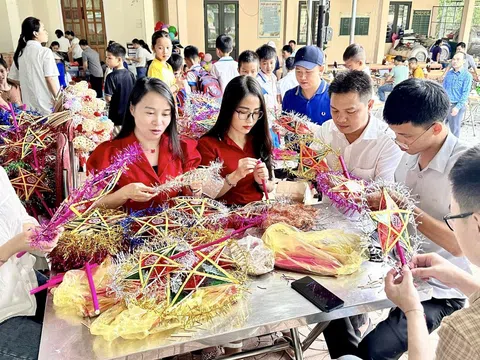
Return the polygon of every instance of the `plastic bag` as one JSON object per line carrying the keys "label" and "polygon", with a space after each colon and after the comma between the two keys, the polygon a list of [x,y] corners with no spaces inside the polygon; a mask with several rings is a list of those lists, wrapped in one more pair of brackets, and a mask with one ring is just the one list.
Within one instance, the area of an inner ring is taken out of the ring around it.
{"label": "plastic bag", "polygon": [[232,247],[230,249],[234,260],[243,265],[247,270],[248,275],[256,276],[268,273],[274,269],[275,260],[273,251],[265,246],[262,239],[249,235],[235,242],[238,248]]}
{"label": "plastic bag", "polygon": [[357,271],[366,258],[365,251],[361,245],[360,237],[357,235],[334,229],[318,231],[303,232],[289,225],[282,223],[278,223],[268,227],[262,238],[266,246],[270,248],[274,253],[276,267],[297,272],[334,276],[351,274]]}

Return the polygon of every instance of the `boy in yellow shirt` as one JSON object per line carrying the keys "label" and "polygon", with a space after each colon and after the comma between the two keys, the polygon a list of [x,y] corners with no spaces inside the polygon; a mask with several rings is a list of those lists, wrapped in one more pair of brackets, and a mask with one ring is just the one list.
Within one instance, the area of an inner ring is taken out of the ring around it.
{"label": "boy in yellow shirt", "polygon": [[409,68],[413,78],[425,79],[425,75],[422,68],[418,65],[418,62],[416,58],[414,57],[413,57],[408,60],[408,62]]}
{"label": "boy in yellow shirt", "polygon": [[166,62],[171,57],[173,45],[168,33],[164,31],[156,31],[152,36],[152,47],[155,53],[155,58],[150,65],[147,76],[157,78],[161,80],[168,85],[172,93],[176,94],[179,90],[183,88],[183,80],[175,78],[172,66]]}

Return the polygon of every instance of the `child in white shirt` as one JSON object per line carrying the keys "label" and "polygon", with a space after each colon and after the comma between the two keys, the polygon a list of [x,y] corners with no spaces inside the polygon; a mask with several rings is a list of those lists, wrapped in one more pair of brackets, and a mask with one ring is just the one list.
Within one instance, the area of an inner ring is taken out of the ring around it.
{"label": "child in white shirt", "polygon": [[238,70],[238,63],[229,55],[233,50],[233,40],[229,35],[221,34],[216,40],[216,51],[217,55],[220,59],[212,65],[211,74],[215,76],[218,79],[223,93],[226,87],[231,80],[239,75]]}
{"label": "child in white shirt", "polygon": [[267,108],[267,110],[275,112],[279,109],[281,109],[280,103],[281,103],[280,93],[278,87],[277,79],[274,73],[275,64],[277,57],[276,51],[273,47],[266,45],[262,45],[256,52],[260,61],[260,71],[257,76],[257,79],[262,87]]}

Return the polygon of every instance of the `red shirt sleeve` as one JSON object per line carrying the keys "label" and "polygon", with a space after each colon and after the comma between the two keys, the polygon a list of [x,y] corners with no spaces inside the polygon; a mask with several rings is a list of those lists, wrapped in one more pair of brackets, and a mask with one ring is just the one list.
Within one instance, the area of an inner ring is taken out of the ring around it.
{"label": "red shirt sleeve", "polygon": [[181,144],[184,158],[183,165],[183,171],[186,172],[193,169],[197,168],[201,163],[201,156],[197,148],[197,141],[193,139],[187,138],[181,138]]}
{"label": "red shirt sleeve", "polygon": [[198,150],[201,156],[201,165],[205,165],[206,166],[210,164],[210,162],[215,161],[219,158],[219,154],[216,150],[217,146],[215,146],[214,141],[214,139],[210,137],[202,137],[198,142]]}

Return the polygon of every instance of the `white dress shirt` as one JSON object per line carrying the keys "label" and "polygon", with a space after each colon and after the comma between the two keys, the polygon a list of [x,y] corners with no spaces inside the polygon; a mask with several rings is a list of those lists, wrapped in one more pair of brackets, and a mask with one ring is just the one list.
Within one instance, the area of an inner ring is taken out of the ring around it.
{"label": "white dress shirt", "polygon": [[141,61],[135,63],[135,66],[138,67],[146,67],[147,57],[149,53],[146,49],[140,46],[137,50],[136,48],[136,58]]}
{"label": "white dress shirt", "polygon": [[296,77],[295,71],[289,71],[282,79],[278,81],[278,86],[282,99],[284,98],[285,94],[288,90],[292,89],[299,85],[297,80]]}
{"label": "white dress shirt", "polygon": [[83,51],[79,44],[80,40],[76,37],[74,37],[71,41],[72,51],[72,55],[73,59],[83,58],[82,57],[82,55]]}
{"label": "white dress shirt", "polygon": [[[35,261],[34,255],[26,254],[20,258],[13,256],[4,264],[0,268],[0,323],[12,317],[19,316],[31,316],[35,314],[36,308],[35,296],[29,294],[30,290],[38,286],[37,280],[33,268]],[[16,235],[23,231],[22,225],[28,223],[37,224],[36,220],[29,216],[18,198],[12,186],[4,169],[0,166],[0,245],[4,244]]]}
{"label": "white dress shirt", "polygon": [[[469,148],[453,135],[449,133],[442,147],[426,168],[420,170],[418,162],[420,155],[410,155],[405,153],[395,173],[395,181],[406,184],[417,202],[417,206],[427,214],[438,220],[443,221],[443,216],[447,215],[450,211],[450,205],[451,187],[448,176],[453,166],[461,154]],[[467,272],[471,272],[469,266],[468,260],[464,257],[456,257],[426,237],[426,241],[422,246],[422,251],[426,253],[435,252]],[[459,298],[465,297],[461,292],[455,289],[451,289],[436,280],[428,280],[429,284],[433,286],[433,297],[438,299]]]}
{"label": "white dress shirt", "polygon": [[211,70],[211,74],[215,76],[218,79],[223,93],[226,87],[231,80],[239,75],[238,70],[238,64],[231,56],[225,56],[227,57],[220,58],[217,62],[213,64]]}
{"label": "white dress shirt", "polygon": [[[339,150],[344,159],[347,168],[353,175],[366,180],[381,178],[388,181],[393,181],[395,171],[402,157],[402,151],[393,140],[394,135],[386,123],[370,115],[369,123],[359,138],[352,143],[349,143],[344,134],[339,131],[332,119],[320,125],[309,123],[310,129],[314,132],[314,136],[330,146],[335,150]],[[338,158],[334,155],[328,155],[327,160],[330,167],[337,168],[339,163]]]}
{"label": "white dress shirt", "polygon": [[59,38],[58,37],[57,41],[59,44],[59,51],[67,53],[70,46],[70,41],[66,38],[63,36]]}
{"label": "white dress shirt", "polygon": [[53,97],[48,88],[45,77],[53,77],[57,84],[57,89],[60,89],[59,79],[58,81],[59,74],[53,53],[49,48],[43,47],[38,41],[30,40],[24,49],[22,55],[18,58],[19,70],[13,62],[8,76],[9,78],[20,82],[23,103],[27,105],[30,109],[38,111],[41,115],[46,115],[52,113],[53,101]]}
{"label": "white dress shirt", "polygon": [[267,110],[274,112],[282,108],[278,102],[277,96],[280,92],[278,86],[277,78],[273,72],[269,75],[265,74],[263,71],[259,71],[258,76],[257,74],[257,79],[259,83],[262,88],[264,99],[266,104]]}

